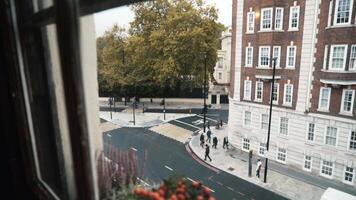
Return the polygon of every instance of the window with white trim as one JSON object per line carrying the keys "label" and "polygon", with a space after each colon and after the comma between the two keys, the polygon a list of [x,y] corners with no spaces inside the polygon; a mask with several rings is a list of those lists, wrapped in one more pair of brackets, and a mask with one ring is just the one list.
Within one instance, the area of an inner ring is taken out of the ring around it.
{"label": "window with white trim", "polygon": [[261,129],[266,130],[268,130],[269,119],[269,115],[267,114],[262,114],[261,117]]}
{"label": "window with white trim", "polygon": [[249,151],[250,149],[250,140],[247,138],[243,138],[243,141],[242,150]]}
{"label": "window with white trim", "polygon": [[247,13],[247,33],[253,33],[254,31],[255,14],[255,13],[256,12],[251,11]]}
{"label": "window with white trim", "polygon": [[260,142],[259,144],[259,148],[258,155],[263,156],[265,156],[266,148],[266,143],[264,143]]}
{"label": "window with white trim", "polygon": [[[277,58],[276,61],[276,68],[280,67],[280,60],[281,50],[281,46],[273,46],[273,58]],[[272,65],[274,64],[273,62]]]}
{"label": "window with white trim", "polygon": [[351,130],[350,133],[349,141],[348,150],[355,151],[356,151],[356,130]]}
{"label": "window with white trim", "polygon": [[323,111],[329,111],[330,98],[331,92],[331,88],[321,87],[320,90],[319,99],[319,103],[318,110]]}
{"label": "window with white trim", "polygon": [[324,160],[322,160],[321,163],[321,170],[320,172],[322,176],[329,177],[329,178],[332,177],[333,173],[333,166],[334,166],[333,162]]}
{"label": "window with white trim", "polygon": [[296,58],[296,48],[297,50],[296,46],[288,46],[287,49],[286,65],[286,68],[295,68]]}
{"label": "window with white trim", "polygon": [[271,30],[272,28],[273,9],[274,8],[265,8],[261,9],[261,21],[260,30]]}
{"label": "window with white trim", "polygon": [[345,89],[343,90],[341,110],[341,114],[352,114],[353,110],[354,99],[355,95],[355,90]]}
{"label": "window with white trim", "polygon": [[351,22],[352,8],[353,4],[353,0],[336,0],[336,3],[334,15],[334,25],[343,24],[350,24]]}
{"label": "window with white trim", "polygon": [[298,30],[299,22],[299,15],[300,7],[298,6],[292,6],[294,7],[290,7],[289,25],[289,30]]}
{"label": "window with white trim", "polygon": [[223,68],[223,58],[219,57],[218,60],[218,68]]}
{"label": "window with white trim", "polygon": [[284,148],[278,147],[277,156],[277,161],[284,163],[286,163],[286,155],[287,153],[286,148]]}
{"label": "window with white trim", "polygon": [[222,77],[222,73],[220,71],[218,74],[218,77],[221,81]]}
{"label": "window with white trim", "polygon": [[312,165],[312,157],[309,155],[305,155],[304,158],[304,162],[303,169],[307,171],[311,171]]}
{"label": "window with white trim", "polygon": [[283,104],[287,106],[291,106],[292,105],[293,93],[293,85],[291,84],[285,84],[284,89],[284,100]]}
{"label": "window with white trim", "polygon": [[327,61],[328,51],[328,45],[325,45],[324,50],[323,66],[324,71],[325,70],[327,65]]}
{"label": "window with white trim", "polygon": [[333,0],[331,0],[329,3],[328,18],[327,26],[330,27],[331,26],[332,18],[332,12],[333,4]]}
{"label": "window with white trim", "polygon": [[251,124],[251,112],[249,111],[245,111],[244,114],[244,125],[246,126],[250,126]]}
{"label": "window with white trim", "polygon": [[354,180],[354,175],[355,169],[351,167],[347,166],[345,166],[344,174],[344,178],[343,182],[347,183],[348,184],[353,184]]}
{"label": "window with white trim", "polygon": [[325,138],[325,144],[328,145],[332,146],[336,146],[337,140],[337,128],[329,126],[328,126],[326,131]]}
{"label": "window with white trim", "polygon": [[252,67],[253,65],[253,47],[246,47],[246,58],[245,63],[246,67]]}
{"label": "window with white trim", "polygon": [[272,92],[273,97],[272,95],[272,100],[274,104],[278,104],[279,89],[279,83],[274,83],[273,94]]}
{"label": "window with white trim", "polygon": [[283,28],[283,14],[284,8],[278,7],[277,7],[275,11],[275,30],[282,30]]}
{"label": "window with white trim", "polygon": [[349,67],[349,71],[351,71],[356,70],[356,45],[352,45],[351,47],[350,60]]}
{"label": "window with white trim", "polygon": [[252,84],[251,80],[245,80],[244,83],[244,100],[251,100],[251,90]]}
{"label": "window with white trim", "polygon": [[282,135],[288,135],[288,123],[289,125],[288,121],[289,119],[285,117],[281,117],[280,120],[280,129],[279,133]]}
{"label": "window with white trim", "polygon": [[263,82],[261,81],[257,81],[256,84],[255,99],[255,101],[262,101],[263,97]]}
{"label": "window with white trim", "polygon": [[309,123],[308,125],[307,140],[308,141],[314,142],[315,138],[315,124],[313,123]]}
{"label": "window with white trim", "polygon": [[270,47],[268,46],[260,46],[259,49],[259,60],[258,67],[269,67],[270,53]]}
{"label": "window with white trim", "polygon": [[341,71],[345,69],[347,52],[347,45],[331,45],[329,60],[329,68],[327,69],[332,70]]}

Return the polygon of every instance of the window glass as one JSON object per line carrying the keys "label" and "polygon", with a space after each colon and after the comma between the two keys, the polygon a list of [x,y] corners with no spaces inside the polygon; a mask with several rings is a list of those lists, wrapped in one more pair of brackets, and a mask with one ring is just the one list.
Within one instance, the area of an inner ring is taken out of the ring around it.
{"label": "window glass", "polygon": [[348,113],[352,113],[353,108],[354,94],[354,90],[343,90],[343,95],[342,108],[341,112]]}
{"label": "window glass", "polygon": [[284,101],[284,104],[287,105],[291,105],[292,103],[292,98],[293,86],[294,85],[289,84],[285,85]]}
{"label": "window glass", "polygon": [[328,125],[325,138],[325,144],[333,146],[336,146],[337,136],[337,128],[333,127],[329,127]]}
{"label": "window glass", "polygon": [[333,46],[331,50],[331,54],[330,58],[331,60],[329,65],[329,69],[334,70],[343,70],[344,68],[345,62],[346,50],[346,46]]}
{"label": "window glass", "polygon": [[246,138],[243,139],[243,144],[242,149],[248,151],[250,150],[250,140]]}
{"label": "window glass", "polygon": [[262,21],[261,26],[261,30],[271,30],[272,24],[272,8],[264,8],[266,9],[262,9],[262,18],[261,16]]}
{"label": "window glass", "polygon": [[269,115],[267,114],[262,114],[261,117],[261,129],[266,130],[268,130],[269,119]]}
{"label": "window glass", "polygon": [[294,46],[289,46],[288,49],[287,54],[288,52],[287,59],[287,67],[292,68],[296,67],[295,66],[296,52],[296,47]]}
{"label": "window glass", "polygon": [[259,58],[259,67],[269,67],[269,61],[270,51],[270,47],[260,47]]}
{"label": "window glass", "polygon": [[282,30],[283,28],[283,8],[276,8],[275,21],[275,30]]}
{"label": "window glass", "polygon": [[289,29],[298,29],[299,19],[299,6],[293,6],[295,7],[291,7],[290,12],[290,22]]}
{"label": "window glass", "polygon": [[280,134],[284,135],[288,135],[288,118],[284,117],[281,117],[280,120]]}
{"label": "window glass", "polygon": [[223,58],[219,57],[221,58],[218,58],[218,68],[223,68]]}
{"label": "window glass", "polygon": [[259,147],[258,155],[259,154],[261,156],[265,156],[266,148],[266,143],[264,143],[260,142]]}
{"label": "window glass", "polygon": [[256,89],[255,100],[258,101],[262,101],[263,95],[263,82],[259,81],[257,81],[256,84]]}
{"label": "window glass", "polygon": [[305,155],[304,162],[304,169],[309,171],[310,169],[311,171],[311,166],[312,162],[311,161],[312,159],[310,155]]}
{"label": "window glass", "polygon": [[351,150],[356,151],[356,131],[354,130],[352,131],[351,131],[350,135],[349,150]]}
{"label": "window glass", "polygon": [[274,46],[273,49],[273,58],[277,58],[276,61],[276,67],[280,67],[280,59],[281,47],[279,46]]}
{"label": "window glass", "polygon": [[246,50],[246,66],[252,67],[253,65],[253,47],[247,47]]}
{"label": "window glass", "polygon": [[350,0],[337,0],[336,3],[335,20],[335,24],[346,24],[350,23],[351,13],[351,5],[352,1]]}
{"label": "window glass", "polygon": [[283,163],[285,163],[286,159],[286,149],[284,148],[280,148],[279,146],[277,156],[277,161],[279,161]]}
{"label": "window glass", "polygon": [[245,80],[244,93],[244,99],[247,100],[251,100],[251,87],[252,85],[250,80]]}
{"label": "window glass", "polygon": [[247,17],[247,27],[248,25],[247,30],[248,33],[253,33],[254,31],[254,23],[255,13],[253,12],[248,12]]}
{"label": "window glass", "polygon": [[309,123],[308,127],[308,131],[307,140],[310,141],[314,141],[315,128],[315,124],[313,123]]}
{"label": "window glass", "polygon": [[244,120],[244,125],[248,126],[251,125],[251,112],[249,111],[245,111]]}
{"label": "window glass", "polygon": [[271,95],[273,95],[272,99],[273,103],[278,103],[279,89],[279,83],[274,83],[273,94]]}
{"label": "window glass", "polygon": [[333,173],[333,164],[332,162],[323,160],[322,163],[321,174],[327,176],[331,177]]}
{"label": "window glass", "polygon": [[320,110],[322,110],[327,111],[329,108],[329,102],[330,98],[331,88],[321,88],[320,91],[319,109]]}
{"label": "window glass", "polygon": [[350,58],[349,70],[356,70],[356,45],[352,45],[351,49]]}
{"label": "window glass", "polygon": [[344,182],[353,183],[354,175],[354,168],[346,166],[345,168],[344,181]]}

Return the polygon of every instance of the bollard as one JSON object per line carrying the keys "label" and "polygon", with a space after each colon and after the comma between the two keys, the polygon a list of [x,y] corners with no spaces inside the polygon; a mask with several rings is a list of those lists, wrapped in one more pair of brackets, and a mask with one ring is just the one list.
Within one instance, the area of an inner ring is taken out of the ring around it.
{"label": "bollard", "polygon": [[252,164],[253,150],[251,150],[249,151],[249,155],[248,170],[248,176],[251,177],[252,175]]}

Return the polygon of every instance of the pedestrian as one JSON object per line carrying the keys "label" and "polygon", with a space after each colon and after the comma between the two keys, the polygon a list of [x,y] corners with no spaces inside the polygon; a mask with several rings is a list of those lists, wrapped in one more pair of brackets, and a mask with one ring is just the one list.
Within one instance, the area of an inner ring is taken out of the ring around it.
{"label": "pedestrian", "polygon": [[210,148],[208,144],[206,144],[205,147],[205,160],[204,158],[205,162],[208,157],[211,163],[212,160],[209,155],[210,151]]}
{"label": "pedestrian", "polygon": [[256,169],[256,175],[259,179],[260,177],[260,173],[262,166],[262,161],[261,163],[260,159],[258,159]]}
{"label": "pedestrian", "polygon": [[210,143],[211,143],[211,131],[212,130],[208,129],[207,134],[207,140],[206,141]]}
{"label": "pedestrian", "polygon": [[220,119],[220,125],[222,128],[223,124],[223,120]]}
{"label": "pedestrian", "polygon": [[200,137],[200,145],[203,149],[204,147],[204,145],[205,137],[203,132]]}
{"label": "pedestrian", "polygon": [[225,146],[228,150],[229,141],[228,143],[228,138],[226,135],[223,139],[223,149],[225,149]]}
{"label": "pedestrian", "polygon": [[210,124],[208,120],[207,123],[207,128],[210,129]]}
{"label": "pedestrian", "polygon": [[217,137],[213,137],[213,143],[212,148],[218,149],[217,148],[218,141]]}

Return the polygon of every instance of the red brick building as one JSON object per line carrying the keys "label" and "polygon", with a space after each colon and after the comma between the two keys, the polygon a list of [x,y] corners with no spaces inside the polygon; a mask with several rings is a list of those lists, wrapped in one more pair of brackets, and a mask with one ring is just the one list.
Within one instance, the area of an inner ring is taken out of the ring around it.
{"label": "red brick building", "polygon": [[[233,0],[232,49],[232,67],[231,72],[229,136],[231,142],[244,151],[252,150],[261,156],[266,156],[265,144],[267,137],[270,95],[273,95],[273,111],[272,115],[270,149],[268,156],[275,161],[318,175],[352,185],[355,181],[356,161],[356,105],[355,101],[356,81],[356,0],[277,0]],[[272,68],[275,63],[276,67],[275,87],[272,92]],[[271,59],[276,57],[276,63]]]}

